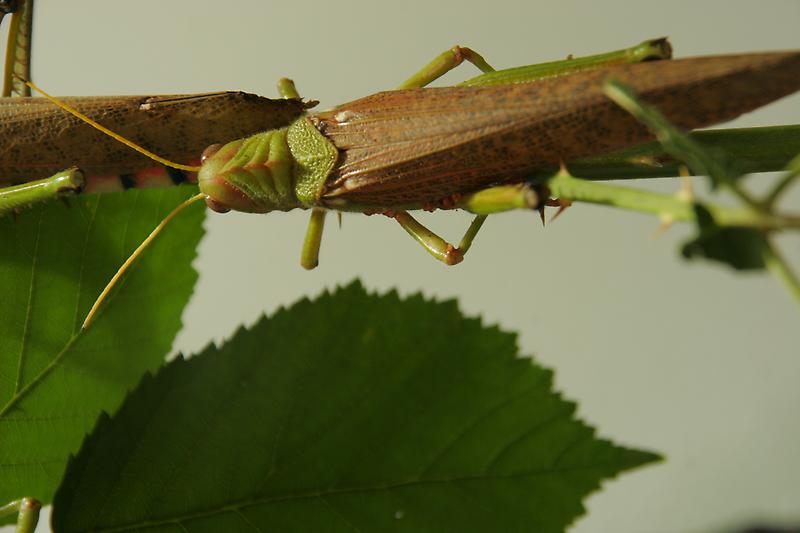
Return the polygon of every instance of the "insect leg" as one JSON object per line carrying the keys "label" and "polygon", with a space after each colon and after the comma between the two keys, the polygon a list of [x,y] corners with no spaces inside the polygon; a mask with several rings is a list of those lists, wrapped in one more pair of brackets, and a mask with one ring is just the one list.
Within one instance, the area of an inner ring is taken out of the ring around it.
{"label": "insect leg", "polygon": [[[3,12],[13,12],[8,37],[8,42],[6,50],[2,96],[31,96],[30,88],[25,85],[23,80],[30,80],[30,74],[33,0],[17,0],[13,2],[1,2],[8,6]],[[5,6],[0,5],[0,10]]]}
{"label": "insect leg", "polygon": [[436,259],[448,265],[454,265],[460,263],[471,245],[474,238],[486,219],[486,215],[477,215],[463,237],[458,247],[453,246],[413,218],[407,211],[401,211],[391,215],[409,235],[419,243]]}
{"label": "insect leg", "polygon": [[40,502],[32,498],[25,497],[5,505],[0,506],[0,516],[7,516],[17,514],[16,532],[21,533],[33,533],[38,522],[41,506]]}
{"label": "insect leg", "polygon": [[301,253],[301,266],[308,270],[315,268],[319,262],[319,253],[325,218],[327,211],[317,208],[313,208],[311,214]]}
{"label": "insect leg", "polygon": [[534,210],[550,204],[546,191],[542,192],[534,185],[527,183],[520,183],[492,187],[471,193],[459,198],[454,207],[477,214],[456,248],[421,224],[408,213],[403,211],[391,215],[401,226],[435,258],[449,265],[459,264],[463,258],[489,214],[518,209]]}
{"label": "insect leg", "polygon": [[[314,207],[312,210],[302,248],[300,262],[302,267],[308,270],[314,269],[319,263],[319,254],[324,226],[325,217],[328,211]],[[301,98],[293,81],[287,78],[281,78],[278,82],[278,91],[281,97],[286,98]]]}
{"label": "insect leg", "polygon": [[281,78],[278,82],[277,86],[279,94],[282,98],[291,99],[299,99],[301,98],[298,92],[294,83],[292,79],[286,78]]}
{"label": "insect leg", "polygon": [[83,190],[85,183],[83,172],[79,168],[74,167],[58,173],[48,178],[21,184],[0,189],[0,216],[16,211],[22,208],[51,198],[64,197],[79,193]]}
{"label": "insect leg", "polygon": [[471,245],[473,240],[482,226],[488,216],[489,215],[477,215],[473,220],[459,243],[458,249],[462,255],[466,254]]}
{"label": "insect leg", "polygon": [[498,85],[528,82],[559,76],[567,75],[591,69],[605,68],[617,65],[635,63],[646,61],[670,59],[672,52],[670,44],[666,38],[646,40],[633,47],[595,55],[567,59],[506,69],[492,72],[488,72],[460,83],[459,86],[475,86]]}
{"label": "insect leg", "polygon": [[494,72],[496,70],[490,66],[481,55],[469,48],[459,46],[455,46],[440,55],[397,87],[400,89],[422,88],[459,65],[465,60],[469,61],[484,73]]}
{"label": "insect leg", "polygon": [[485,215],[517,209],[536,209],[548,199],[543,198],[535,187],[527,183],[495,186],[462,196],[454,206],[478,215]]}

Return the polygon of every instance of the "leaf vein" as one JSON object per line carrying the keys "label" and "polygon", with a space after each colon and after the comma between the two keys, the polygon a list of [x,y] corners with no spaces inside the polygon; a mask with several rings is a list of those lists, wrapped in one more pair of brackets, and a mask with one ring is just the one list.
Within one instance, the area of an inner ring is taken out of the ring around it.
{"label": "leaf vein", "polygon": [[41,227],[43,216],[40,210],[36,228],[36,235],[33,254],[31,258],[31,270],[26,315],[22,334],[19,357],[18,358],[17,374],[15,383],[14,394],[19,393],[22,385],[25,351],[26,351],[32,312],[32,303],[34,296],[34,288],[35,284],[39,242],[41,234]]}
{"label": "leaf vein", "polygon": [[213,516],[230,512],[234,509],[243,509],[256,506],[313,499],[331,495],[342,495],[392,490],[397,488],[410,487],[438,484],[449,484],[473,481],[497,481],[514,480],[558,473],[576,472],[601,468],[619,469],[619,464],[613,462],[607,463],[597,463],[564,467],[546,468],[513,474],[445,477],[425,480],[413,480],[388,484],[337,489],[329,489],[291,494],[282,496],[259,498],[209,509],[181,516],[104,529],[105,533],[114,533],[139,529],[142,525],[157,526],[176,522]]}
{"label": "leaf vein", "polygon": [[89,242],[92,228],[95,222],[97,213],[102,196],[101,194],[95,203],[94,203],[90,218],[88,222],[82,250],[80,257],[80,269],[78,275],[76,290],[76,299],[72,330],[74,333],[78,328],[78,319],[80,310],[81,298],[81,293],[86,263],[86,256],[89,246]]}

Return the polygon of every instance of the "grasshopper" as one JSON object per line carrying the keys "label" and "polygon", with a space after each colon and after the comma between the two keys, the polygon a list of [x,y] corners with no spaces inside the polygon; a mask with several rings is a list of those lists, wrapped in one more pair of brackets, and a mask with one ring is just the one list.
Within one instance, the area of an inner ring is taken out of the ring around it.
{"label": "grasshopper", "polygon": [[[518,208],[540,208],[548,199],[525,182],[535,172],[580,158],[604,153],[652,140],[651,132],[605,97],[602,85],[611,78],[628,85],[680,127],[692,129],[725,121],[800,89],[800,52],[783,52],[670,60],[672,50],[666,39],[655,39],[617,52],[496,71],[473,49],[457,46],[445,52],[394,90],[373,95],[318,113],[309,113],[291,81],[283,79],[278,86],[282,99],[258,101],[277,122],[259,121],[266,130],[203,150],[201,167],[177,165],[141,151],[170,166],[197,173],[201,193],[190,201],[204,199],[210,208],[221,213],[231,210],[258,213],[309,208],[311,216],[300,260],[305,269],[317,266],[325,216],[328,211],[378,213],[392,217],[435,258],[449,265],[460,263],[488,214]],[[196,102],[210,99],[210,95],[103,101],[97,110],[98,99],[66,101],[61,105],[79,119],[97,125],[99,119],[132,138],[122,122],[141,115],[131,108],[134,103],[139,111],[166,110],[177,101],[191,110]],[[456,247],[421,225],[407,211],[462,208],[477,215]],[[424,87],[466,60],[484,73],[455,87],[429,88]],[[120,171],[119,146],[108,159],[70,160],[91,171]],[[177,150],[180,159],[189,147],[204,141],[197,138],[175,150],[145,138],[144,143],[169,156]],[[53,138],[35,141],[53,148],[63,162],[72,148]],[[129,172],[144,165],[137,155],[124,163]],[[0,176],[5,165],[16,166],[0,151]],[[214,131],[220,141],[240,134]],[[5,200],[0,195],[0,205],[16,206],[9,193]],[[79,128],[78,120],[70,116],[70,128]],[[49,122],[57,111],[54,107],[47,108]]]}

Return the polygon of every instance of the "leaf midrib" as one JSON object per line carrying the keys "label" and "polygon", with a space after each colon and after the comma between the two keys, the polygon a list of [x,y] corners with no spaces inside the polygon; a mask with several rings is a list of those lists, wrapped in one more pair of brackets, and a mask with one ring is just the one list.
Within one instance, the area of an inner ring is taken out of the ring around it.
{"label": "leaf midrib", "polygon": [[70,350],[72,346],[79,337],[81,333],[72,336],[59,353],[26,385],[12,396],[6,404],[0,410],[0,417],[4,416],[25,396],[49,374],[59,364],[61,360]]}
{"label": "leaf midrib", "polygon": [[171,524],[181,524],[186,521],[211,517],[227,513],[237,513],[246,508],[261,505],[317,498],[336,495],[378,492],[400,488],[436,484],[448,484],[473,481],[497,481],[521,479],[543,475],[557,473],[610,468],[616,472],[620,470],[620,465],[616,463],[597,463],[589,465],[559,467],[508,475],[489,475],[419,479],[391,484],[335,489],[298,493],[281,496],[247,500],[240,503],[226,505],[217,507],[204,511],[155,520],[138,522],[133,524],[104,529],[94,530],[106,533],[114,533],[135,530],[144,527],[153,527]]}
{"label": "leaf midrib", "polygon": [[[21,391],[20,386],[22,379],[25,351],[26,353],[29,325],[31,320],[33,293],[34,295],[35,277],[36,268],[38,261],[38,250],[41,233],[41,225],[43,217],[40,212],[37,228],[31,267],[31,273],[26,310],[25,322],[23,328],[17,368],[17,373],[12,398]],[[0,417],[5,412],[5,408],[0,413]]]}

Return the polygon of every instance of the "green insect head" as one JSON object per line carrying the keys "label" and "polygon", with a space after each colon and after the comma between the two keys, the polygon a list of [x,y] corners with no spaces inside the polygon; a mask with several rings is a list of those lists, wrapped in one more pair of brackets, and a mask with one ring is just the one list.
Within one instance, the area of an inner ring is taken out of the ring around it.
{"label": "green insect head", "polygon": [[198,175],[200,190],[207,195],[207,203],[211,209],[220,212],[232,210],[255,213],[262,213],[312,207],[317,204],[326,180],[338,157],[338,151],[305,117],[301,117],[287,127],[268,131],[221,145],[212,145],[204,151],[201,170]]}
{"label": "green insect head", "polygon": [[239,139],[223,145],[211,145],[203,153],[201,170],[198,174],[200,191],[207,195],[207,203],[214,211],[225,212],[232,210],[255,213],[264,213],[276,210],[286,211],[300,206],[293,190],[292,167],[292,156],[286,144],[285,128],[260,133],[247,138]]}

